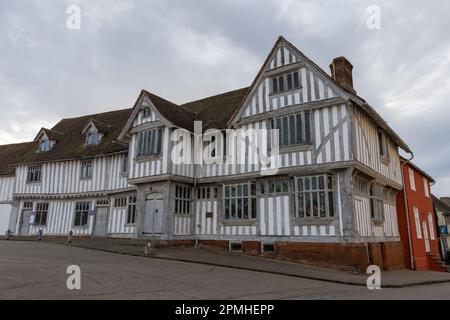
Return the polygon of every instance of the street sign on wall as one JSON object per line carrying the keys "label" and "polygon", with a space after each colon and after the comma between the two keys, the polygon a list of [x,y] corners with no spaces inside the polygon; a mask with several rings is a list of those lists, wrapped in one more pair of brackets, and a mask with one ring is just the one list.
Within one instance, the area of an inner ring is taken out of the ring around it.
{"label": "street sign on wall", "polygon": [[448,231],[447,226],[439,226],[438,229],[438,231],[440,235],[444,235],[448,234]]}

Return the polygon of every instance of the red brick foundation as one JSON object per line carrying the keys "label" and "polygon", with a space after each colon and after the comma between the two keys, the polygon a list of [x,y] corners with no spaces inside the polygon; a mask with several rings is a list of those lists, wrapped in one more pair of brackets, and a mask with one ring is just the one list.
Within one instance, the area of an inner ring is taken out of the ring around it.
{"label": "red brick foundation", "polygon": [[[403,247],[401,242],[389,243],[349,244],[319,243],[275,242],[275,253],[266,256],[277,259],[292,261],[321,266],[353,271],[365,272],[368,266],[374,264],[379,266],[383,270],[389,270],[404,269]],[[255,241],[242,241],[243,254],[251,255],[261,255],[261,242]],[[202,240],[198,242],[204,246],[210,246],[218,248],[228,251],[229,245],[229,241],[204,241]]]}

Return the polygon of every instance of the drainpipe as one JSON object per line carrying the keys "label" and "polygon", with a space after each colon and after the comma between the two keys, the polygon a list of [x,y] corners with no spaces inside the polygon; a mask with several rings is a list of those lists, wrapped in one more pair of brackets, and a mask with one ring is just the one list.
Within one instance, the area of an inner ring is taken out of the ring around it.
{"label": "drainpipe", "polygon": [[414,154],[411,152],[409,152],[411,156],[410,160],[409,158],[404,164],[403,162],[401,170],[402,175],[402,179],[404,187],[404,198],[406,217],[407,224],[408,238],[410,254],[410,266],[413,271],[415,267],[414,262],[414,257],[411,232],[411,227],[409,213],[408,199],[406,190],[406,186],[404,172],[404,166],[410,162],[414,159]]}

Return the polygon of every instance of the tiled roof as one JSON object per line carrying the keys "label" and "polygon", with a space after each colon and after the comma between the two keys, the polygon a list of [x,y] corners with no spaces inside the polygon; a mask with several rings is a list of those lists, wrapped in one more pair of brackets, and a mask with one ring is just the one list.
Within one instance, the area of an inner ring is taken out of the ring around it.
{"label": "tiled roof", "polygon": [[14,175],[16,169],[12,165],[20,161],[22,156],[27,153],[32,149],[37,150],[37,143],[33,142],[22,143],[5,145],[0,145],[0,176],[7,176]]}
{"label": "tiled roof", "polygon": [[180,105],[184,108],[196,113],[196,120],[203,120],[203,129],[207,129],[211,128],[222,129],[226,128],[228,122],[239,107],[243,99],[244,99],[250,88],[246,87],[241,89],[236,90],[213,96],[190,102]]}
{"label": "tiled roof", "polygon": [[[37,145],[29,145],[30,150],[14,163],[22,163],[41,162],[70,159],[87,158],[105,154],[109,154],[124,151],[128,149],[128,145],[115,141],[118,135],[131,113],[131,109],[125,109],[97,114],[62,120],[51,129],[58,132],[58,141],[53,148],[46,152],[37,152]],[[81,133],[89,121],[93,121],[96,125],[101,123],[101,130],[104,136],[100,142],[94,146],[85,146],[85,135]]]}

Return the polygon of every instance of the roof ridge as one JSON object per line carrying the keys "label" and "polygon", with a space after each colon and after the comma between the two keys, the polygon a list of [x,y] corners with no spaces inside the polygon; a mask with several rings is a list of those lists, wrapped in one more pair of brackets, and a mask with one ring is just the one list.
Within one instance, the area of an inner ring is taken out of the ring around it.
{"label": "roof ridge", "polygon": [[194,100],[187,102],[184,103],[179,106],[183,107],[185,105],[193,103],[201,102],[201,101],[209,99],[218,97],[224,95],[229,94],[234,92],[239,91],[246,89],[248,90],[250,87],[251,86],[248,86],[228,91],[217,94]]}
{"label": "roof ridge", "polygon": [[73,120],[78,119],[91,117],[95,116],[104,115],[110,113],[119,112],[130,111],[133,109],[131,108],[122,108],[124,109],[113,110],[97,113],[90,114],[86,115],[79,116],[66,118],[62,118],[60,121],[60,122],[66,120]]}

